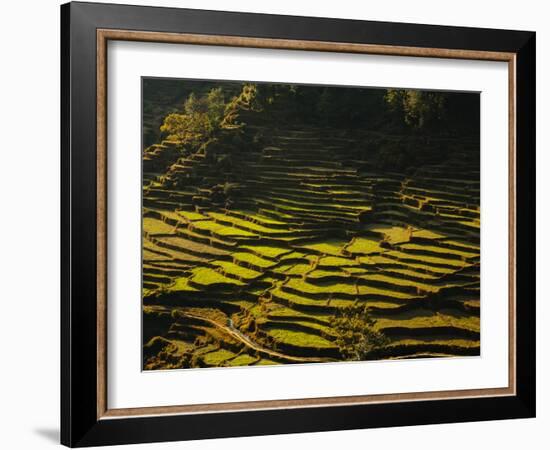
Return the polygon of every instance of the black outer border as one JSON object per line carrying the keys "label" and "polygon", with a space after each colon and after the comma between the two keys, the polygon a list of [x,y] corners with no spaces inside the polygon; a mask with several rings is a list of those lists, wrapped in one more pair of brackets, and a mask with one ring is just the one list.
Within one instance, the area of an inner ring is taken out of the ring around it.
{"label": "black outer border", "polygon": [[[104,4],[78,3],[61,5],[61,355],[61,443],[70,447],[304,432],[535,417],[535,32],[530,32],[332,19]],[[98,28],[307,40],[505,52],[517,54],[516,167],[517,206],[516,230],[517,242],[517,396],[423,401],[376,404],[165,416],[139,417],[97,420],[96,269],[96,32]]]}

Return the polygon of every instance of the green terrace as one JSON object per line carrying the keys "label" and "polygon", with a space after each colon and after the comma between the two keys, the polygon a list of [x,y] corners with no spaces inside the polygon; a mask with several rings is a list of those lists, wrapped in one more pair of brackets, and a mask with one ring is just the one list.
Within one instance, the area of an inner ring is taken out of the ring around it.
{"label": "green terrace", "polygon": [[[151,146],[144,155],[143,218],[143,291],[144,321],[155,334],[144,336],[145,355],[165,354],[164,368],[186,357],[191,367],[211,367],[333,361],[342,360],[334,327],[335,319],[347,307],[367,307],[376,321],[373,327],[389,340],[372,358],[406,358],[479,354],[479,162],[470,156],[472,144],[452,143],[458,149],[454,157],[407,172],[379,170],[367,158],[347,153],[357,139],[380,140],[375,133],[346,134],[343,130],[324,128],[267,130],[256,124],[249,132],[263,131],[269,138],[262,148],[233,151],[233,169],[228,173],[212,168],[212,161],[204,155],[174,155],[174,145],[167,143]],[[213,186],[234,183],[238,194],[227,199],[217,194]],[[388,136],[386,143],[400,138]]]}

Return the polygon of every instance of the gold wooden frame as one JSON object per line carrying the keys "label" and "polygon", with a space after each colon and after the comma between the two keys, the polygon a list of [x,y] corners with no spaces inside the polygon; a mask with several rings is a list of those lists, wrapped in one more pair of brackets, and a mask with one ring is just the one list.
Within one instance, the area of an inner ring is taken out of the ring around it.
{"label": "gold wooden frame", "polygon": [[[516,187],[515,172],[516,150],[515,140],[516,118],[516,53],[363,44],[255,38],[227,36],[171,33],[103,29],[97,29],[97,312],[97,419],[106,419],[119,417],[229,412],[233,411],[353,405],[358,404],[505,396],[516,396],[516,282]],[[508,225],[509,267],[509,298],[508,387],[498,388],[440,391],[409,393],[259,401],[152,407],[109,409],[107,403],[107,292],[106,288],[107,272],[107,206],[107,60],[107,44],[108,40],[114,40],[242,47],[388,55],[399,56],[483,60],[507,62],[509,75],[509,181],[509,221]]]}

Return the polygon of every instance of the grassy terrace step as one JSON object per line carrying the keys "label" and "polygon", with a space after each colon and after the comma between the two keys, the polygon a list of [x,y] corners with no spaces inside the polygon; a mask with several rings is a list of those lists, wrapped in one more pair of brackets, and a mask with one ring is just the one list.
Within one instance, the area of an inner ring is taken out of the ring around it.
{"label": "grassy terrace step", "polygon": [[385,257],[395,260],[399,262],[424,265],[431,269],[444,269],[457,270],[464,267],[468,264],[461,260],[430,256],[418,254],[411,254],[395,250],[391,250],[384,253]]}
{"label": "grassy terrace step", "polygon": [[167,262],[171,262],[171,258],[169,254],[163,253],[159,248],[158,250],[151,245],[149,248],[143,248],[142,253],[143,263]]}
{"label": "grassy terrace step", "polygon": [[283,306],[288,307],[296,311],[307,313],[322,314],[334,314],[340,308],[356,305],[356,299],[342,298],[331,298],[330,301],[308,297],[307,294],[301,294],[289,292],[278,288],[269,291],[269,300]]}
{"label": "grassy terrace step", "polygon": [[181,196],[178,197],[174,196],[164,196],[154,195],[147,193],[143,195],[143,202],[144,206],[158,207],[162,208],[164,204],[164,209],[172,210],[176,207],[183,208],[192,206],[195,198],[196,194]]}
{"label": "grassy terrace step", "polygon": [[292,204],[281,199],[273,200],[269,200],[266,195],[265,199],[256,197],[255,202],[262,210],[267,211],[262,207],[267,207],[287,215],[291,215],[299,219],[316,218],[323,219],[330,218],[342,221],[356,221],[359,213],[369,209],[369,207],[357,208],[342,207],[332,208],[328,206],[325,207],[313,204],[308,205],[300,204]]}
{"label": "grassy terrace step", "polygon": [[306,177],[302,177],[297,174],[293,176],[282,176],[275,174],[270,175],[264,174],[256,174],[244,173],[241,181],[245,182],[281,187],[296,188],[302,186],[313,189],[326,189],[335,188],[339,189],[347,187],[351,189],[364,188],[370,188],[372,185],[372,180],[366,179],[362,180],[355,176],[343,176],[339,175],[329,176],[313,175]]}
{"label": "grassy terrace step", "polygon": [[330,342],[334,341],[335,337],[330,327],[327,323],[322,324],[310,321],[305,318],[298,320],[280,320],[269,318],[257,322],[260,329],[264,331],[272,329],[277,329],[302,332],[308,334],[320,337]]}
{"label": "grassy terrace step", "polygon": [[224,275],[230,278],[235,278],[241,281],[248,281],[257,279],[262,276],[262,272],[256,271],[228,261],[216,261],[212,262],[213,266],[219,267],[223,274]]}
{"label": "grassy terrace step", "polygon": [[435,245],[422,245],[414,243],[399,244],[399,250],[405,253],[438,257],[448,259],[457,259],[462,261],[466,261],[472,258],[479,257],[479,252],[460,250],[448,247],[446,248]]}
{"label": "grassy terrace step", "polygon": [[459,237],[454,237],[450,236],[450,237],[444,239],[440,239],[437,243],[440,247],[444,248],[448,248],[454,250],[465,251],[479,254],[479,240],[475,243],[464,241],[458,241]]}
{"label": "grassy terrace step", "polygon": [[344,251],[345,253],[353,255],[363,255],[378,254],[383,252],[385,250],[380,246],[380,242],[376,240],[363,237],[355,237],[349,244],[345,246]]}
{"label": "grassy terrace step", "polygon": [[[147,259],[144,258],[144,264],[147,265],[161,268],[165,270],[172,270],[185,271],[193,266],[189,264],[184,264],[180,262],[174,260],[169,256],[163,256],[163,257]],[[143,252],[148,255],[150,254],[157,255],[149,250],[144,249]]]}
{"label": "grassy terrace step", "polygon": [[447,277],[433,280],[425,279],[397,273],[394,275],[388,272],[381,272],[369,273],[365,271],[362,273],[357,271],[361,269],[321,270],[315,270],[306,272],[302,275],[304,280],[314,285],[322,283],[347,284],[352,283],[359,288],[363,287],[372,288],[376,288],[405,293],[413,295],[427,295],[431,293],[437,293],[443,288],[462,286],[468,286],[476,280],[468,277],[460,278],[456,277],[452,278]]}
{"label": "grassy terrace step", "polygon": [[206,267],[200,267],[192,270],[192,275],[188,280],[189,285],[196,288],[202,288],[207,287],[211,289],[217,289],[221,290],[232,289],[237,287],[246,285],[243,282],[226,276],[222,272]]}
{"label": "grassy terrace step", "polygon": [[425,282],[414,281],[408,278],[391,276],[383,273],[375,273],[371,274],[360,275],[356,282],[358,285],[398,291],[418,296],[439,291],[439,286]]}
{"label": "grassy terrace step", "polygon": [[443,205],[467,207],[471,209],[476,209],[479,205],[479,190],[474,192],[464,194],[469,191],[465,189],[458,189],[454,191],[449,189],[442,191],[446,186],[421,186],[415,183],[414,185],[408,185],[403,187],[402,194],[412,196],[425,197],[435,205]]}
{"label": "grassy terrace step", "polygon": [[157,235],[156,237],[148,237],[152,244],[161,248],[189,254],[201,258],[205,258],[209,259],[230,254],[227,251],[219,249],[187,239],[171,235]]}
{"label": "grassy terrace step", "polygon": [[458,234],[463,236],[471,242],[479,242],[479,230],[480,226],[479,223],[454,222],[450,224],[446,223],[438,226],[438,229],[444,233],[453,234]]}
{"label": "grassy terrace step", "polygon": [[165,209],[170,210],[190,208],[194,207],[192,203],[181,202],[162,200],[152,198],[144,197],[143,200],[143,207],[153,207]]}
{"label": "grassy terrace step", "polygon": [[409,268],[384,268],[383,274],[391,277],[404,279],[411,282],[420,283],[436,283],[444,276],[437,276]]}
{"label": "grassy terrace step", "polygon": [[205,220],[203,221],[196,221],[192,223],[192,230],[199,231],[211,236],[219,238],[223,238],[227,237],[231,238],[250,237],[259,237],[259,234],[256,232],[247,231],[243,229],[227,225],[220,224],[213,220]]}
{"label": "grassy terrace step", "polygon": [[329,239],[325,238],[316,242],[308,243],[299,247],[301,249],[323,256],[329,255],[334,256],[339,256],[343,255],[344,250],[349,241],[344,239]]}
{"label": "grassy terrace step", "polygon": [[383,205],[377,203],[374,210],[379,210],[381,206],[386,208],[387,213],[394,212],[398,212],[413,222],[422,223],[429,221],[435,224],[435,230],[444,231],[454,233],[461,233],[464,231],[470,233],[478,231],[479,227],[479,220],[460,216],[436,212],[435,217],[430,212],[415,206],[411,206],[405,203],[401,204],[394,204],[388,203]]}
{"label": "grassy terrace step", "polygon": [[316,356],[332,358],[337,358],[340,356],[337,347],[331,342],[319,336],[301,331],[295,331],[284,328],[271,328],[264,333],[269,336],[274,340],[276,349],[292,355],[301,356]]}
{"label": "grassy terrace step", "polygon": [[338,298],[350,300],[362,299],[379,300],[394,302],[411,300],[419,297],[418,296],[395,290],[374,287],[365,283],[356,283],[349,281],[343,282],[322,282],[312,283],[311,280],[305,281],[301,279],[291,278],[280,288],[285,292],[315,299],[328,300],[334,298]]}
{"label": "grassy terrace step", "polygon": [[388,346],[381,350],[381,354],[386,357],[415,357],[418,353],[424,357],[432,355],[439,356],[480,356],[480,350],[479,342],[472,341],[461,339],[443,339],[438,340],[430,338],[426,340],[418,337],[412,337],[408,339],[399,339]]}
{"label": "grassy terrace step", "polygon": [[143,230],[147,235],[154,236],[160,234],[168,234],[172,233],[175,229],[177,225],[170,224],[158,219],[153,218],[149,217],[144,217],[142,221],[142,226]]}
{"label": "grassy terrace step", "polygon": [[480,213],[476,206],[461,201],[446,199],[425,195],[420,195],[416,193],[412,193],[406,189],[402,189],[401,194],[404,203],[407,198],[414,202],[422,208],[429,208],[435,211],[446,213],[454,211],[458,211],[459,215],[466,218],[479,218]]}
{"label": "grassy terrace step", "polygon": [[197,193],[194,189],[186,192],[179,190],[178,191],[164,188],[156,187],[150,187],[144,190],[144,196],[159,199],[174,199],[181,200],[179,199],[188,200]]}
{"label": "grassy terrace step", "polygon": [[[252,202],[248,202],[247,205],[249,207],[253,207],[257,208],[258,214],[271,220],[282,221],[298,226],[301,224],[303,225],[306,223],[302,218],[298,217],[279,211],[273,209],[268,207],[259,207],[256,203]],[[239,203],[244,203],[243,201]]]}
{"label": "grassy terrace step", "polygon": [[233,251],[237,245],[237,240],[224,236],[214,236],[210,233],[196,229],[191,229],[186,225],[181,225],[175,230],[175,235],[199,243],[204,244],[217,249],[228,251]]}
{"label": "grassy terrace step", "polygon": [[472,331],[468,329],[461,328],[453,326],[447,326],[429,325],[425,327],[387,326],[380,329],[385,335],[391,338],[402,337],[402,336],[419,338],[421,337],[444,336],[450,339],[467,339],[477,343],[479,340],[480,336],[479,332]]}
{"label": "grassy terrace step", "polygon": [[304,238],[314,239],[320,234],[338,236],[346,233],[342,226],[352,227],[356,230],[359,226],[359,222],[352,220],[352,221],[336,219],[332,217],[305,216],[296,217],[290,218],[289,215],[282,212],[268,209],[260,208],[259,211],[262,215],[276,219],[284,219],[289,221],[291,228],[299,227],[299,224],[303,224],[304,229],[309,230],[305,237],[292,237],[278,238],[278,240],[286,240],[290,242],[304,242]]}
{"label": "grassy terrace step", "polygon": [[232,254],[233,262],[236,264],[241,265],[260,272],[264,270],[276,266],[277,262],[263,258],[251,253],[242,251],[240,252],[235,252]]}
{"label": "grassy terrace step", "polygon": [[448,189],[452,190],[455,189],[458,191],[479,192],[479,180],[470,180],[447,178],[423,177],[424,178],[415,177],[415,185],[429,188],[431,186],[444,186]]}
{"label": "grassy terrace step", "polygon": [[269,183],[249,180],[248,185],[253,186],[246,191],[250,194],[257,194],[258,191],[267,192],[279,198],[309,203],[313,202],[317,203],[322,202],[332,203],[336,201],[349,204],[372,202],[373,196],[369,187],[342,185],[334,185],[327,189],[309,187],[301,183],[289,184],[282,186],[274,187]]}
{"label": "grassy terrace step", "polygon": [[474,200],[479,200],[479,196],[472,196],[468,194],[464,194],[463,190],[452,191],[446,190],[439,189],[423,187],[418,185],[414,182],[410,181],[403,190],[403,194],[424,196],[431,198],[437,201],[457,202],[454,204],[464,205],[468,205]]}
{"label": "grassy terrace step", "polygon": [[255,297],[245,292],[241,292],[238,297],[233,291],[215,291],[211,293],[207,291],[202,292],[197,289],[191,290],[190,285],[183,289],[179,289],[175,287],[171,287],[159,294],[158,290],[149,292],[143,296],[143,306],[161,306],[168,309],[173,309],[185,307],[210,308],[217,308],[229,314],[233,314],[240,311],[240,307],[232,303],[236,298],[245,299],[252,301]]}
{"label": "grassy terrace step", "polygon": [[480,214],[478,210],[470,209],[462,207],[463,208],[458,208],[454,206],[439,205],[432,203],[431,204],[435,206],[437,212],[442,215],[453,215],[460,218],[465,219],[475,219],[479,220]]}
{"label": "grassy terrace step", "polygon": [[291,248],[271,245],[243,245],[242,248],[245,249],[259,257],[272,260],[276,262],[278,258],[284,255],[292,252]]}
{"label": "grassy terrace step", "polygon": [[312,270],[313,268],[310,262],[304,259],[305,260],[299,260],[304,262],[282,263],[272,269],[272,272],[279,274],[282,274],[287,276],[298,275],[304,275]]}
{"label": "grassy terrace step", "polygon": [[281,218],[289,216],[293,217],[298,222],[320,222],[330,220],[344,224],[347,222],[357,222],[359,214],[370,211],[370,206],[366,205],[359,207],[354,206],[350,207],[341,205],[337,208],[333,208],[329,206],[324,206],[320,204],[308,206],[301,204],[295,204],[279,199],[269,199],[256,196],[254,202],[264,214],[273,216],[275,213]]}
{"label": "grassy terrace step", "polygon": [[289,225],[287,222],[275,220],[266,216],[259,214],[255,211],[251,211],[225,210],[224,213],[229,216],[233,216],[246,221],[251,222],[274,229],[287,229]]}
{"label": "grassy terrace step", "polygon": [[206,214],[213,219],[217,223],[229,227],[237,228],[244,231],[251,233],[254,235],[266,235],[272,237],[282,237],[290,235],[304,235],[310,230],[292,230],[287,227],[283,228],[271,228],[267,225],[263,225],[258,223],[220,213],[211,212]]}
{"label": "grassy terrace step", "polygon": [[327,189],[340,188],[344,185],[353,185],[357,188],[370,188],[380,183],[380,180],[358,172],[356,177],[341,177],[343,180],[328,179],[324,178],[322,182],[316,182],[310,179],[301,180],[300,184],[315,189]]}
{"label": "grassy terrace step", "polygon": [[324,191],[319,189],[314,191],[306,189],[302,186],[299,188],[269,188],[270,194],[278,198],[289,200],[289,201],[310,203],[313,202],[326,202],[331,203],[338,201],[339,203],[352,205],[357,204],[362,205],[369,201],[373,196],[369,193],[364,193],[357,191],[329,191],[331,190]]}
{"label": "grassy terrace step", "polygon": [[330,176],[339,175],[356,176],[357,172],[355,169],[348,169],[344,168],[339,164],[335,162],[331,164],[321,160],[316,160],[318,165],[312,161],[307,164],[296,164],[295,159],[276,159],[271,158],[267,160],[271,163],[269,164],[264,164],[265,158],[258,163],[247,164],[249,168],[263,174],[276,174],[280,176],[286,177],[299,175],[304,176],[314,175],[315,176]]}
{"label": "grassy terrace step", "polygon": [[283,155],[275,154],[268,152],[264,152],[258,160],[259,165],[273,169],[277,169],[279,171],[290,164],[302,168],[310,168],[313,164],[313,167],[321,167],[327,169],[340,169],[343,165],[337,161],[322,160],[312,163],[311,158],[312,154],[302,155],[300,156],[293,153],[292,158],[285,158]]}
{"label": "grassy terrace step", "polygon": [[[382,317],[378,318],[374,328],[381,330],[388,328],[405,329],[426,329],[430,327],[450,327],[462,330],[466,330],[468,337],[473,337],[479,340],[480,322],[479,318],[462,312],[458,312],[450,310],[443,310],[435,312],[427,309],[417,309],[409,311],[386,318]],[[431,333],[434,334],[446,334],[444,333]]]}
{"label": "grassy terrace step", "polygon": [[195,263],[203,263],[207,261],[207,259],[181,250],[175,250],[171,248],[161,247],[157,245],[149,240],[142,240],[143,249],[148,251],[149,253],[153,253],[161,256],[172,261],[180,263],[187,265]]}
{"label": "grassy terrace step", "polygon": [[390,254],[391,250],[380,255],[373,255],[366,257],[359,257],[358,260],[361,264],[361,267],[373,271],[407,271],[412,272],[419,277],[430,277],[439,278],[445,275],[452,274],[461,269],[455,266],[449,267],[445,267],[429,265],[424,264],[422,261],[409,259],[407,262],[402,260],[393,252],[393,256]]}
{"label": "grassy terrace step", "polygon": [[[280,198],[285,198],[289,200],[293,199],[310,204],[312,200],[316,202],[326,201],[327,197],[331,197],[340,198],[336,195],[330,193],[331,188],[340,191],[354,191],[361,190],[365,192],[358,197],[371,200],[373,196],[370,187],[366,186],[358,186],[353,180],[347,179],[334,180],[338,182],[332,184],[330,188],[315,187],[320,183],[320,179],[311,180],[308,183],[301,181],[288,178],[283,179],[279,177],[268,178],[264,176],[260,178],[253,179],[249,176],[244,176],[238,180],[243,185],[249,186],[245,189],[241,189],[243,193],[252,193],[265,195],[269,193],[275,195],[279,194]],[[292,190],[295,192],[299,191],[299,197],[295,195],[287,195]],[[342,196],[343,199],[349,200],[349,197]],[[311,191],[317,192],[313,195]]]}
{"label": "grassy terrace step", "polygon": [[352,267],[357,266],[360,264],[357,260],[350,258],[346,257],[334,256],[324,256],[319,259],[317,263],[317,267],[328,267],[332,268],[341,267]]}
{"label": "grassy terrace step", "polygon": [[165,282],[170,282],[171,278],[181,276],[185,274],[189,268],[182,269],[178,269],[171,267],[160,266],[151,264],[144,263],[142,269],[144,275],[151,276],[161,277],[166,278]]}
{"label": "grassy terrace step", "polygon": [[267,318],[278,321],[287,321],[294,322],[292,321],[314,323],[325,327],[330,326],[333,316],[328,314],[326,315],[319,314],[313,315],[294,310],[294,309],[283,307],[279,307],[269,312]]}

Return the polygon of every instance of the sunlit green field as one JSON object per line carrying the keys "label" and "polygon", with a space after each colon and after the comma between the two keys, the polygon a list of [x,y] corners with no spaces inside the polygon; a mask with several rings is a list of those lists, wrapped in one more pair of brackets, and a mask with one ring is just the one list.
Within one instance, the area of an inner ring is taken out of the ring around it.
{"label": "sunlit green field", "polygon": [[[259,120],[249,124],[246,133],[262,133],[265,142],[252,150],[245,147],[233,151],[230,176],[214,167],[208,157],[200,153],[178,156],[171,141],[153,145],[144,155],[143,206],[143,311],[144,369],[235,366],[340,361],[350,359],[341,351],[335,319],[348,307],[368,311],[373,331],[385,338],[365,359],[382,359],[480,355],[479,273],[479,160],[472,156],[478,149],[476,143],[447,137],[425,144],[418,140],[419,152],[431,152],[435,141],[439,149],[453,148],[446,159],[409,170],[377,169],[365,154],[349,153],[366,142],[383,145],[393,138],[364,131],[347,132],[339,128],[307,126],[273,126]],[[233,182],[239,192],[230,203],[217,200],[210,186]]]}

